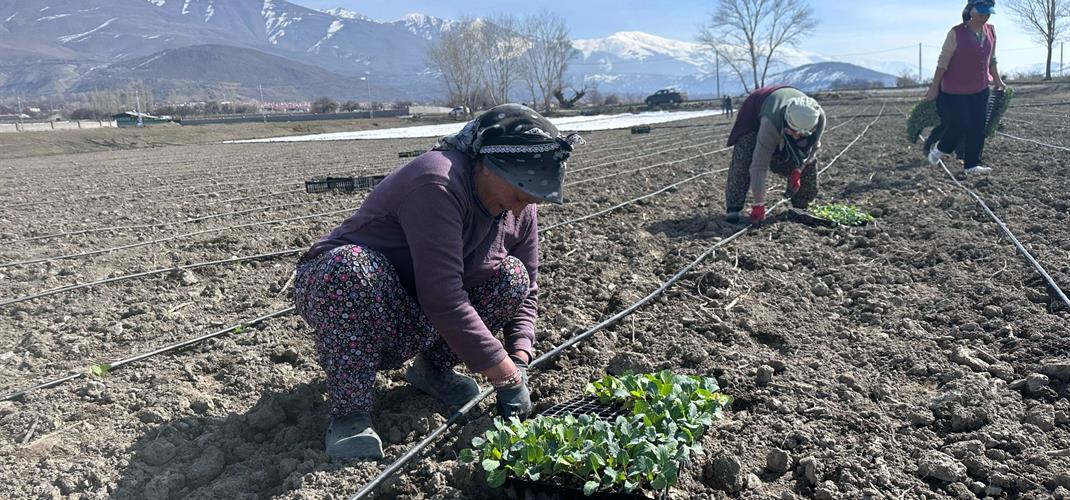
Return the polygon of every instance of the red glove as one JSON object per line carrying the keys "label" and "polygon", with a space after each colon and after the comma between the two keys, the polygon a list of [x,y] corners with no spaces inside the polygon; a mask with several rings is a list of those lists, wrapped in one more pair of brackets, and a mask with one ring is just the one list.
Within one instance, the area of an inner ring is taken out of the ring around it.
{"label": "red glove", "polygon": [[765,219],[766,208],[764,204],[753,205],[751,212],[750,217],[752,223],[756,224],[761,222]]}
{"label": "red glove", "polygon": [[792,194],[798,193],[801,188],[801,170],[793,169],[790,173],[788,177],[788,187]]}

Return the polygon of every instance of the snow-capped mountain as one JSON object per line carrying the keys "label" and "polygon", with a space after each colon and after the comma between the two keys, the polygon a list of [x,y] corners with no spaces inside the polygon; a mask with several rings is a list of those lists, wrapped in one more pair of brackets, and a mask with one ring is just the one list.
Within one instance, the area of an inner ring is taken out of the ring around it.
{"label": "snow-capped mountain", "polygon": [[411,33],[424,39],[432,42],[438,40],[442,33],[450,29],[456,22],[416,13],[412,13],[405,16],[402,19],[389,23],[393,25],[401,27]]}
{"label": "snow-capped mountain", "polygon": [[895,87],[897,76],[875,71],[852,64],[839,62],[823,62],[801,66],[782,72],[773,75],[767,79],[767,83],[785,84],[790,85],[805,91],[824,90],[842,88]]}
{"label": "snow-capped mountain", "polygon": [[[340,8],[317,11],[283,0],[7,0],[0,5],[0,92],[8,95],[58,93],[88,88],[129,88],[132,84],[156,81],[162,89],[177,87],[159,76],[168,73],[170,80],[196,82],[191,88],[205,89],[215,84],[236,98],[256,98],[260,82],[268,94],[289,93],[292,97],[307,98],[329,91],[337,98],[367,97],[369,80],[374,99],[432,100],[446,95],[442,81],[426,65],[427,48],[456,22],[413,13],[397,21],[379,22],[357,12]],[[678,87],[695,97],[712,96],[718,89],[713,53],[701,44],[634,32],[619,32],[605,38],[574,41],[580,55],[570,67],[570,84],[597,83],[600,92],[644,96],[663,87]],[[239,52],[225,47],[262,52],[270,57],[253,57],[263,65],[234,65],[257,73],[247,78],[237,78],[233,71],[211,72],[203,68],[221,68],[219,61],[237,61]],[[825,60],[816,54],[784,48],[781,64],[770,69],[770,73]],[[719,85],[722,93],[742,93],[742,87],[722,60]],[[181,78],[160,68],[166,63],[181,64],[188,74]],[[339,77],[333,79],[308,69],[309,64]],[[305,75],[310,82],[301,84],[295,75]],[[175,52],[185,47],[211,47],[203,49]],[[208,58],[197,65],[196,57]]]}
{"label": "snow-capped mountain", "polygon": [[353,20],[375,21],[371,18],[363,15],[354,11],[342,8],[335,8],[331,9],[323,9],[321,12],[337,18]]}
{"label": "snow-capped mountain", "polygon": [[[597,84],[600,92],[630,95],[646,95],[660,88],[671,87],[686,91],[693,97],[708,97],[717,93],[716,70],[716,57],[711,49],[701,43],[673,40],[641,32],[619,32],[605,38],[575,40],[574,44],[581,56],[569,67],[574,80]],[[786,47],[781,50],[780,62],[770,67],[770,73],[825,60],[822,56]],[[731,74],[727,65],[722,60],[720,71],[722,93],[739,93],[744,90],[737,78]]]}

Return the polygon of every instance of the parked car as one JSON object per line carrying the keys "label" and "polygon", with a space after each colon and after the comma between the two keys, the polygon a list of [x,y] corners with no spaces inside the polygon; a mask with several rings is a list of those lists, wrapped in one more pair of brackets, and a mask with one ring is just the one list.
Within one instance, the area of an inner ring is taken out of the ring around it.
{"label": "parked car", "polygon": [[469,108],[464,106],[459,106],[451,109],[449,113],[450,118],[458,119],[462,119],[469,116],[470,112]]}
{"label": "parked car", "polygon": [[675,106],[687,100],[687,94],[673,89],[662,89],[645,98],[645,102],[649,107],[670,106]]}

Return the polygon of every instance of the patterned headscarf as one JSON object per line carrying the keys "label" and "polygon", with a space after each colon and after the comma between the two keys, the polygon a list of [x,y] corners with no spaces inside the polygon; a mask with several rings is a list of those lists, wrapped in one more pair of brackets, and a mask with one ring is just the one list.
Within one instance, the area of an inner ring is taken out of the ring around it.
{"label": "patterned headscarf", "polygon": [[460,132],[440,138],[433,149],[439,151],[459,151],[474,159],[482,156],[486,167],[529,195],[555,203],[562,203],[561,187],[568,160],[575,145],[586,144],[578,134],[564,135],[547,119],[528,107],[517,104],[503,104],[490,109],[464,126]]}

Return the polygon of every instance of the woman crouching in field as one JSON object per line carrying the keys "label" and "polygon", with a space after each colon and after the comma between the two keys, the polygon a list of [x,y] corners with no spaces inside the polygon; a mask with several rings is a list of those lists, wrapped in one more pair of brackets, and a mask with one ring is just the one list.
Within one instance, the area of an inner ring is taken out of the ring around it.
{"label": "woman crouching in field", "polygon": [[[442,138],[435,148],[389,174],[374,190],[355,214],[312,247],[298,262],[294,296],[296,310],[314,330],[318,359],[326,374],[331,420],[326,437],[326,453],[339,459],[383,458],[382,445],[370,418],[376,372],[400,367],[409,359],[416,358],[405,374],[407,382],[452,407],[462,406],[480,393],[476,380],[453,370],[462,361],[471,372],[484,374],[496,390],[496,403],[500,415],[525,417],[532,411],[525,370],[531,359],[537,310],[538,232],[536,202],[562,203],[562,183],[567,160],[579,136],[561,136],[555,126],[530,108],[507,103],[487,111],[456,134]],[[493,335],[502,330],[505,344]]]}

